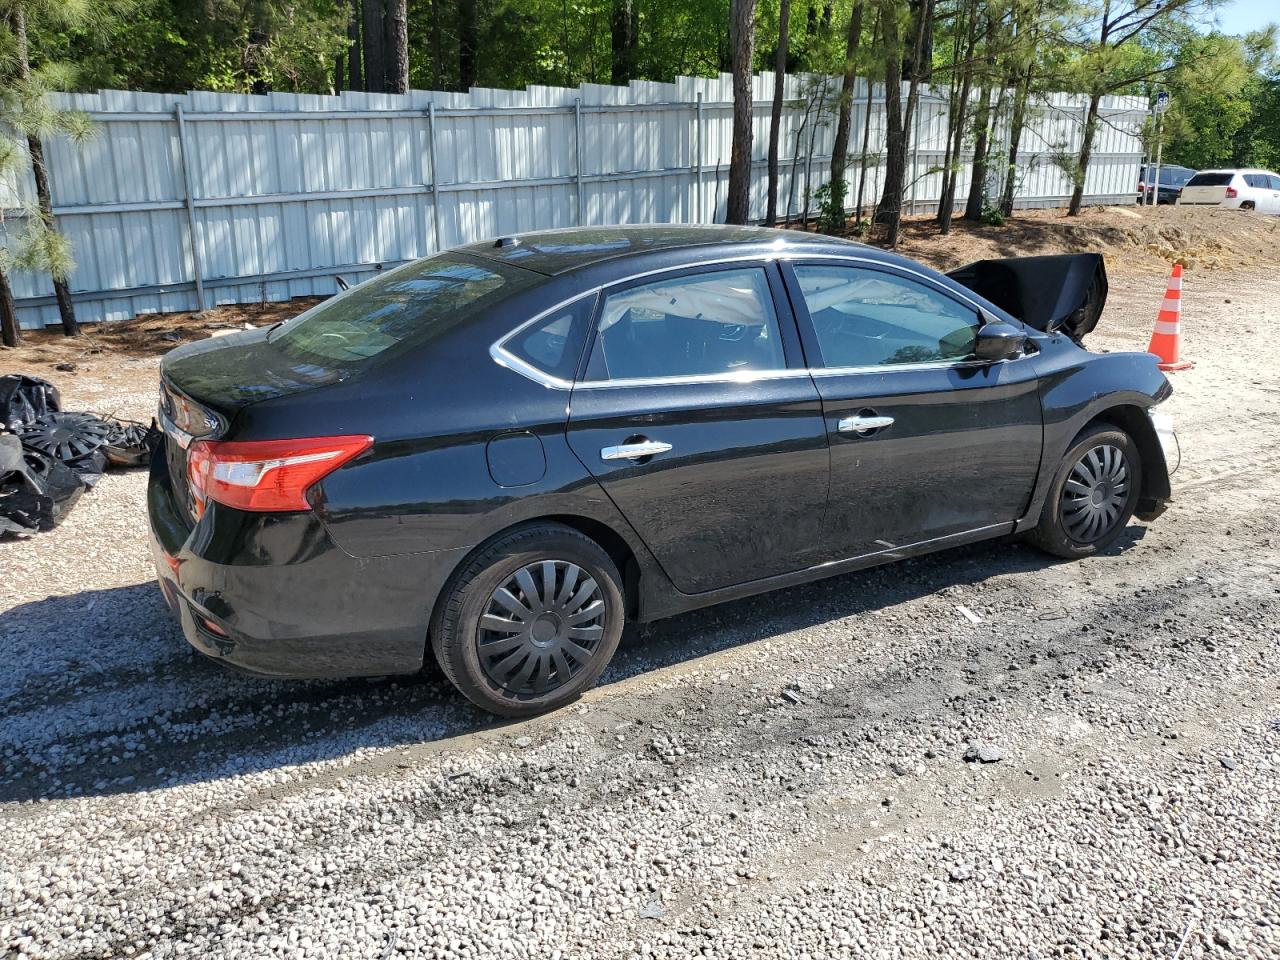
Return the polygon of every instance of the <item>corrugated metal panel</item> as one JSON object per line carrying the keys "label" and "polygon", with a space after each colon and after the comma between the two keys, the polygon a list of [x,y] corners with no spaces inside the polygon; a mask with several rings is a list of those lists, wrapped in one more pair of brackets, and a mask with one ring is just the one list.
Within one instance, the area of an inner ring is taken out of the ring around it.
{"label": "corrugated metal panel", "polygon": [[[74,244],[77,267],[71,282],[81,320],[88,322],[129,318],[138,313],[196,308],[196,264],[200,263],[206,305],[332,293],[338,272],[354,281],[437,249],[436,235],[445,247],[498,234],[587,223],[723,221],[732,135],[732,79],[724,73],[716,78],[677,78],[673,83],[633,82],[628,88],[586,84],[579,88],[531,87],[523,91],[476,89],[467,94],[414,91],[404,96],[349,92],[336,96],[273,94],[264,97],[200,92],[177,95],[111,91],[60,96],[63,105],[88,112],[99,122],[97,137],[79,147],[55,138],[46,147],[59,226]],[[812,75],[787,76],[780,148],[779,213],[794,218],[829,174],[839,79]],[[1061,159],[1078,150],[1087,103],[1080,97],[1052,93],[1033,102],[1022,142],[1015,188],[1019,206],[1062,204],[1072,188]],[[1088,199],[1127,201],[1133,197],[1142,150],[1137,134],[1146,109],[1141,98],[1106,97],[1085,190]],[[906,212],[937,209],[946,144],[947,90],[925,87],[920,92],[908,169]],[[772,73],[754,77],[752,217],[764,218]],[[24,327],[57,322],[48,278],[21,274],[11,277]],[[883,89],[873,88],[864,205],[870,209],[883,190],[884,130]],[[858,81],[851,124],[848,207],[856,201],[868,88]],[[0,204],[14,208],[34,192],[28,178],[0,186]],[[993,119],[993,151],[1007,154],[1009,100]],[[961,153],[957,200],[967,195],[970,153]],[[994,162],[991,187],[998,190],[1004,162]],[[16,229],[16,218],[8,217],[0,232]]]}

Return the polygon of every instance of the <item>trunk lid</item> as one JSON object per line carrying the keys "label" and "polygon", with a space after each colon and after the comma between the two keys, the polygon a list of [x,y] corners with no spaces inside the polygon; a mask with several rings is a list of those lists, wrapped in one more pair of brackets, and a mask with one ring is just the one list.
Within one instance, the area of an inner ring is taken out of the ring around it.
{"label": "trunk lid", "polygon": [[1217,205],[1226,199],[1227,189],[1232,183],[1234,174],[1227,172],[1208,172],[1195,174],[1182,189],[1179,202],[1184,205]]}
{"label": "trunk lid", "polygon": [[162,362],[159,420],[165,434],[165,455],[176,503],[184,510],[187,521],[195,519],[186,475],[190,443],[200,439],[217,439],[226,433],[237,412],[250,404],[312,389],[341,379],[344,369],[304,362],[287,355],[269,342],[266,328],[186,344],[169,353]]}

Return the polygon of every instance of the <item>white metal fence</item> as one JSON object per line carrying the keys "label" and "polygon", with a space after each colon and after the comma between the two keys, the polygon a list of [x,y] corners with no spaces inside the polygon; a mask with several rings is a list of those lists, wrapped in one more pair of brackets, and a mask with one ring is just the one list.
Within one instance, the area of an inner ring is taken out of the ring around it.
{"label": "white metal fence", "polygon": [[[579,89],[531,87],[524,91],[474,89],[468,94],[416,91],[403,96],[347,92],[339,96],[129,93],[117,91],[62,96],[63,104],[86,112],[97,124],[97,136],[79,147],[58,139],[46,144],[58,227],[72,240],[77,266],[70,283],[82,321],[119,320],[141,313],[333,293],[337,273],[355,282],[400,262],[487,236],[580,224],[723,221],[732,123],[731,79],[716,79],[679,78],[673,83],[634,82],[627,88],[585,84]],[[1017,206],[1062,206],[1071,182],[1055,159],[1077,151],[1084,119],[1084,98],[1058,94],[1035,101],[1020,147]],[[827,180],[834,127],[829,108],[805,126],[806,104],[822,84],[834,96],[837,80],[798,76],[787,78],[779,210],[800,214],[806,182],[813,190]],[[1086,184],[1088,202],[1133,202],[1141,157],[1138,133],[1146,106],[1139,97],[1107,98]],[[946,90],[923,95],[910,149],[906,213],[937,209],[947,118]],[[752,217],[764,216],[772,74],[756,77]],[[12,280],[23,326],[34,327],[58,321],[48,278],[18,273]],[[884,140],[883,90],[872,90],[867,204],[879,198]],[[855,95],[850,149],[851,177],[856,179],[867,109],[866,86]],[[19,182],[0,203],[13,208],[32,185]],[[956,198],[963,204],[969,176],[967,144]],[[1003,118],[996,123],[996,148],[1004,150]]]}

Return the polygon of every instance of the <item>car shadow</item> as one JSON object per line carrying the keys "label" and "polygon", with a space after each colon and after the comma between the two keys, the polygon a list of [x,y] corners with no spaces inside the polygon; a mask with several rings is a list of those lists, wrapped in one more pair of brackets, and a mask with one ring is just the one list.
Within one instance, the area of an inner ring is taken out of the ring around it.
{"label": "car shadow", "polygon": [[[171,619],[154,583],[54,597],[25,604],[0,614],[0,641],[7,652],[0,675],[0,802],[23,802],[59,797],[129,793],[347,758],[365,750],[443,741],[504,723],[468,704],[432,666],[420,675],[336,681],[272,681],[238,675],[192,651]],[[711,607],[654,623],[629,627],[601,685],[613,685],[654,670],[820,624],[889,607],[948,588],[968,586],[996,576],[1030,571],[1061,563],[1022,544],[992,541]],[[1132,526],[1108,553],[1131,549],[1144,531]]]}

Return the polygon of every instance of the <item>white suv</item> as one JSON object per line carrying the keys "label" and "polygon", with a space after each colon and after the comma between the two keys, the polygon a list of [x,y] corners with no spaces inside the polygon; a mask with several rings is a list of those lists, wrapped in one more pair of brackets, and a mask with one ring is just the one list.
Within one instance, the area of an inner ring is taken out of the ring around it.
{"label": "white suv", "polygon": [[1243,169],[1239,170],[1201,170],[1184,185],[1177,203],[1184,205],[1213,205],[1226,208],[1255,210],[1260,213],[1280,215],[1280,175],[1266,170]]}

